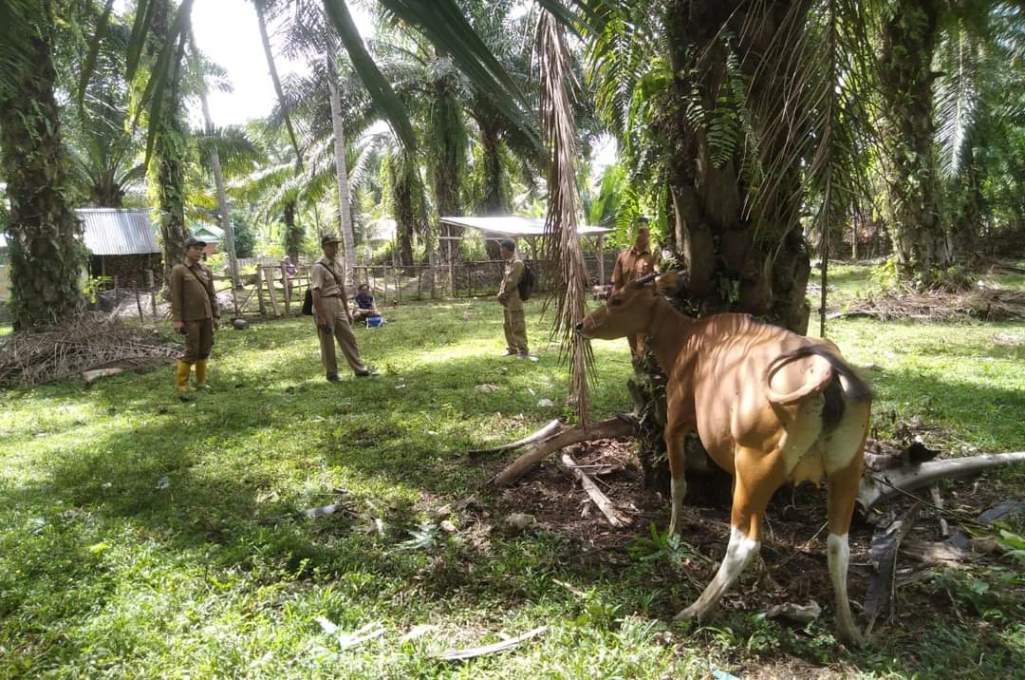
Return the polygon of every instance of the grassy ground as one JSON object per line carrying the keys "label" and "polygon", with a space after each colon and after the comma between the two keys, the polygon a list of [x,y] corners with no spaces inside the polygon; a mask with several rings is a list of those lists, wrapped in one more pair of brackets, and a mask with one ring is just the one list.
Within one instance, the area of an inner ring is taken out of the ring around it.
{"label": "grassy ground", "polygon": [[[637,527],[626,530],[628,549],[602,552],[554,526],[520,533],[502,530],[499,516],[517,497],[491,495],[479,486],[500,462],[469,462],[465,449],[521,436],[551,417],[567,415],[565,370],[541,341],[545,326],[534,303],[528,318],[538,364],[504,358],[500,312],[495,304],[463,302],[397,308],[386,328],[358,331],[361,348],[382,376],[332,385],[322,380],[309,321],[283,321],[219,334],[213,364],[214,389],[188,405],[172,399],[170,369],[118,376],[86,389],[74,383],[0,394],[0,677],[523,677],[706,677],[716,668],[751,677],[833,674],[866,677],[1007,677],[1025,667],[1025,579],[1021,565],[1002,557],[985,567],[945,572],[904,589],[911,602],[942,601],[942,617],[903,611],[902,625],[885,626],[865,650],[847,650],[833,641],[831,606],[820,621],[803,628],[767,621],[742,602],[755,581],[747,578],[722,614],[703,629],[669,622],[673,613],[694,597],[712,568],[681,545]],[[944,428],[939,436],[947,447],[1016,450],[1025,438],[1025,324],[920,326],[852,320],[831,322],[830,334],[871,379],[879,393],[877,422],[884,432],[896,419],[917,416]],[[602,378],[594,396],[596,416],[628,408],[624,383],[631,370],[625,341],[594,343]],[[510,653],[455,666],[431,659],[440,650],[492,642],[544,624],[549,633]],[[345,633],[379,621],[386,635],[344,652],[316,621],[323,616]],[[428,511],[473,495],[478,510],[456,515],[452,534],[424,523]],[[341,500],[351,511],[310,520],[301,510]],[[986,483],[1021,494],[1021,476],[1009,475]],[[424,637],[403,643],[399,637],[418,623],[437,626]],[[827,581],[823,559],[810,577]],[[852,270],[847,280],[854,289],[865,273]]]}

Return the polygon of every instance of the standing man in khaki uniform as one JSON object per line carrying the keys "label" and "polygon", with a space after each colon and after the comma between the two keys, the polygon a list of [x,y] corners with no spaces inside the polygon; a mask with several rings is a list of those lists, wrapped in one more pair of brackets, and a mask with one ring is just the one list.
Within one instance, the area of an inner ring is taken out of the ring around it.
{"label": "standing man in khaki uniform", "polygon": [[[634,245],[630,248],[620,253],[616,261],[612,276],[613,294],[631,282],[656,271],[657,258],[650,247],[649,217],[641,216],[637,220],[636,235]],[[634,336],[627,336],[632,356],[637,360],[644,352],[644,334],[638,334]]]}
{"label": "standing man in khaki uniform", "polygon": [[351,326],[351,318],[344,283],[344,275],[336,260],[340,238],[326,234],[321,240],[324,256],[314,264],[311,270],[311,282],[314,317],[318,332],[322,364],[329,382],[340,382],[334,342],[336,338],[348,363],[357,377],[366,377],[377,374],[362,362]]}
{"label": "standing man in khaki uniform", "polygon": [[220,315],[213,284],[213,274],[201,261],[206,243],[196,238],[189,238],[185,243],[185,263],[174,265],[169,282],[173,325],[176,331],[185,336],[185,353],[176,365],[176,387],[180,397],[185,400],[191,368],[195,366],[196,387],[203,390],[207,385],[207,364],[213,344],[215,327]]}
{"label": "standing man in khaki uniform", "polygon": [[524,271],[524,263],[516,256],[515,243],[507,239],[500,242],[501,257],[505,260],[504,274],[497,297],[498,301],[504,308],[504,328],[507,345],[506,356],[517,356],[521,358],[529,358],[523,302],[520,297],[518,287]]}

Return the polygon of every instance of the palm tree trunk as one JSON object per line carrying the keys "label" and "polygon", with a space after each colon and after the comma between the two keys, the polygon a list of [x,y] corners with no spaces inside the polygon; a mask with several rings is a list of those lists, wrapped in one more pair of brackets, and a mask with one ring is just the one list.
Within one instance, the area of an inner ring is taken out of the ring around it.
{"label": "palm tree trunk", "polygon": [[85,253],[80,237],[80,226],[67,200],[66,160],[61,138],[58,108],[54,96],[56,74],[52,58],[53,19],[51,1],[43,0],[28,18],[25,33],[30,55],[13,63],[15,73],[9,76],[12,87],[0,105],[0,141],[2,169],[10,202],[8,233],[10,254],[12,293],[10,306],[16,331],[60,323],[72,317],[81,307],[79,284]]}
{"label": "palm tree trunk", "polygon": [[939,217],[938,200],[937,164],[933,144],[935,129],[933,117],[932,62],[939,35],[940,6],[936,0],[898,0],[883,28],[882,53],[879,60],[881,92],[886,123],[883,134],[886,151],[882,158],[887,176],[887,224],[893,244],[900,279],[925,286],[931,282],[933,266],[946,264],[947,255]]}
{"label": "palm tree trunk", "polygon": [[294,200],[286,203],[283,207],[283,219],[285,226],[285,250],[293,264],[298,264],[298,259],[304,237],[303,229],[296,222],[296,205]]}
{"label": "palm tree trunk", "polygon": [[344,250],[345,277],[347,282],[351,282],[352,273],[355,265],[354,240],[350,207],[350,193],[347,168],[344,129],[341,114],[341,103],[333,54],[328,54],[326,58],[334,143],[336,175],[337,182],[339,223]]}
{"label": "palm tree trunk", "polygon": [[[160,215],[160,227],[163,256],[164,290],[162,294],[165,298],[169,297],[170,272],[173,267],[184,260],[184,244],[189,235],[185,220],[185,161],[187,154],[186,133],[180,121],[179,89],[177,83],[181,57],[180,53],[170,66],[175,72],[168,77],[171,85],[165,88],[162,95],[165,99],[158,120],[150,120],[149,125],[154,128],[155,141],[153,159],[157,164],[155,181]],[[154,35],[164,42],[174,39],[171,28],[171,6],[169,0],[156,0],[152,28]]]}
{"label": "palm tree trunk", "polygon": [[[211,164],[213,170],[218,201],[219,221],[225,236],[225,247],[229,265],[229,270],[233,286],[236,290],[241,287],[236,252],[234,230],[230,220],[230,208],[226,194],[223,174],[217,146],[213,144],[211,148]],[[206,134],[211,137],[215,134],[215,129],[208,105],[207,89],[204,79],[200,87],[201,106],[204,119]],[[192,45],[193,55],[197,73],[201,73],[201,67],[198,56],[199,54],[194,35],[190,25],[190,41]]]}
{"label": "palm tree trunk", "polygon": [[280,78],[276,67],[267,29],[264,8],[265,0],[253,0],[257,15],[261,41],[269,72],[279,103],[285,113],[284,120],[288,135],[297,159],[297,166],[301,169],[303,165],[302,156],[292,122],[288,110]]}

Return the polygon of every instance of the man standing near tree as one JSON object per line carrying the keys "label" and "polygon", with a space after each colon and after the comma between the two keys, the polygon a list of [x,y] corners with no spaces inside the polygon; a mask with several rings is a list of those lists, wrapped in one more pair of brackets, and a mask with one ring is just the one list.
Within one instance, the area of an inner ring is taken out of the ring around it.
{"label": "man standing near tree", "polygon": [[497,297],[498,301],[504,308],[504,330],[507,343],[506,356],[517,356],[524,359],[529,358],[523,301],[520,296],[518,287],[526,266],[516,255],[515,242],[507,239],[500,242],[500,252],[505,264],[503,277]]}
{"label": "man standing near tree", "polygon": [[340,238],[326,234],[321,240],[323,257],[314,264],[311,270],[311,282],[314,317],[318,332],[322,362],[328,382],[340,382],[335,347],[336,338],[348,363],[357,377],[366,377],[377,374],[362,362],[356,340],[351,327],[352,320],[344,287],[344,275],[336,260]]}
{"label": "man standing near tree", "polygon": [[[637,218],[635,241],[632,247],[620,253],[616,261],[612,276],[612,292],[615,293],[633,281],[656,271],[657,258],[650,246],[649,218],[642,215]],[[632,356],[637,360],[644,352],[644,334],[639,334],[635,336],[627,336]]]}
{"label": "man standing near tree", "polygon": [[174,329],[185,337],[185,353],[176,365],[176,388],[180,399],[187,399],[188,382],[192,367],[195,366],[196,389],[207,388],[207,364],[214,341],[214,333],[220,313],[213,286],[213,275],[210,269],[201,263],[206,243],[191,236],[185,243],[185,263],[174,265],[170,277],[171,310]]}

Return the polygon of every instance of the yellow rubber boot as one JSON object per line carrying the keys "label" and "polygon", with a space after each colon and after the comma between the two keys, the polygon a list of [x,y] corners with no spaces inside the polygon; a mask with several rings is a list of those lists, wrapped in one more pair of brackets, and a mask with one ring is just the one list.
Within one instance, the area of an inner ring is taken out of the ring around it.
{"label": "yellow rubber boot", "polygon": [[195,363],[195,385],[197,389],[208,389],[207,380],[207,360],[200,360]]}
{"label": "yellow rubber boot", "polygon": [[191,371],[191,363],[181,360],[176,363],[175,380],[176,389],[179,397],[183,399],[187,399],[188,383],[189,375]]}

